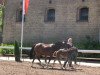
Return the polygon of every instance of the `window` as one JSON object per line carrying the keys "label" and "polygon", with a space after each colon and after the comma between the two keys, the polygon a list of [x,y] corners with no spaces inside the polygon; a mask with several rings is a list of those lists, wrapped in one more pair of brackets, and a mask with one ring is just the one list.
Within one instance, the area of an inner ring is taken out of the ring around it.
{"label": "window", "polygon": [[81,8],[79,11],[79,21],[88,21],[88,15],[89,9],[87,8]]}
{"label": "window", "polygon": [[[16,12],[16,22],[22,22],[22,9],[17,9]],[[25,15],[24,17],[24,22],[25,20]]]}
{"label": "window", "polygon": [[[22,11],[23,13],[22,8],[22,0],[20,0],[20,5],[18,9],[16,11],[16,22],[22,22]],[[25,14],[24,16],[24,23],[25,21]]]}
{"label": "window", "polygon": [[53,3],[52,2],[52,0],[49,0],[49,4]]}
{"label": "window", "polygon": [[85,2],[85,0],[82,0],[82,2]]}
{"label": "window", "polygon": [[47,10],[47,21],[50,22],[54,22],[55,20],[55,10],[54,9],[51,9]]}
{"label": "window", "polygon": [[16,22],[21,22],[22,20],[22,10],[21,9],[17,9],[16,14]]}

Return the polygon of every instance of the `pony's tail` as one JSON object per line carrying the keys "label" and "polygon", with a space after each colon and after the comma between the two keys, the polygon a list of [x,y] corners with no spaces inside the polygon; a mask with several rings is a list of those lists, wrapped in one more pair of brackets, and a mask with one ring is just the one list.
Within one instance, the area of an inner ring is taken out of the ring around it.
{"label": "pony's tail", "polygon": [[33,59],[35,56],[35,50],[34,52],[35,43],[31,49],[30,54],[30,59]]}

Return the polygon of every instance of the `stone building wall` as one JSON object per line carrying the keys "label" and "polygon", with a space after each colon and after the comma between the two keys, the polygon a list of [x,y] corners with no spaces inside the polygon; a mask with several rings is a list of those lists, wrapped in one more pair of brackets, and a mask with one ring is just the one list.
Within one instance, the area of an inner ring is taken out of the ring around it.
{"label": "stone building wall", "polygon": [[[100,13],[97,11],[100,11],[100,9],[98,9],[98,4],[99,6],[100,1],[96,0],[51,0],[52,1],[50,4],[49,0],[30,0],[30,3],[28,13],[27,13],[24,25],[24,43],[28,43],[43,42],[49,43],[57,41],[61,41],[69,37],[72,37],[76,42],[81,40],[84,39],[88,35],[97,40],[99,40],[99,24],[100,24],[98,15],[100,15]],[[21,34],[21,23],[17,22],[16,21],[16,11],[19,7],[20,5],[20,1],[18,0],[7,0],[5,11],[5,20],[3,32],[3,42],[14,42],[14,40],[19,40],[20,42]],[[89,9],[89,17],[87,22],[84,22],[78,21],[79,9],[83,7],[88,7]],[[45,20],[46,14],[48,9],[55,9],[55,22],[46,22]]]}

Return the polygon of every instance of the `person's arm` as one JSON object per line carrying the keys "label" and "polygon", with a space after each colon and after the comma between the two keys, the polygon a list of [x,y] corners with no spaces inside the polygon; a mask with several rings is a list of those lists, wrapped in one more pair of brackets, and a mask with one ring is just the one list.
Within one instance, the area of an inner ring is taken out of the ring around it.
{"label": "person's arm", "polygon": [[72,47],[71,45],[67,44],[67,47],[68,49]]}

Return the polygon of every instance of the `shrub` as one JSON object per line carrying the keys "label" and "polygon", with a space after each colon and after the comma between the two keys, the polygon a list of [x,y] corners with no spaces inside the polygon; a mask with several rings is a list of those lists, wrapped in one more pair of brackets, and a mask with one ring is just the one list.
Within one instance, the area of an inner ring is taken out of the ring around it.
{"label": "shrub", "polygon": [[15,57],[15,61],[20,62],[20,53],[19,46],[17,41],[15,41],[14,50]]}
{"label": "shrub", "polygon": [[[0,48],[0,54],[4,55],[5,54],[14,54],[14,49],[7,48],[9,49],[5,48]],[[15,46],[12,44],[1,44],[0,46],[13,47]]]}
{"label": "shrub", "polygon": [[[93,50],[99,50],[100,48],[100,43],[99,42],[94,40],[94,39],[89,36],[86,36],[86,39],[77,44],[76,43],[76,47],[80,49]],[[92,57],[96,58],[94,57],[99,58],[100,58],[100,54],[94,54],[96,53],[89,54],[85,53],[87,54],[84,53],[84,54],[79,53],[79,57],[80,56],[84,57],[82,56],[87,57],[89,57],[94,58]]]}
{"label": "shrub", "polygon": [[94,40],[94,39],[89,36],[86,36],[86,39],[75,45],[80,49],[88,49],[89,51],[89,49],[93,50],[100,49],[100,43],[99,42]]}

